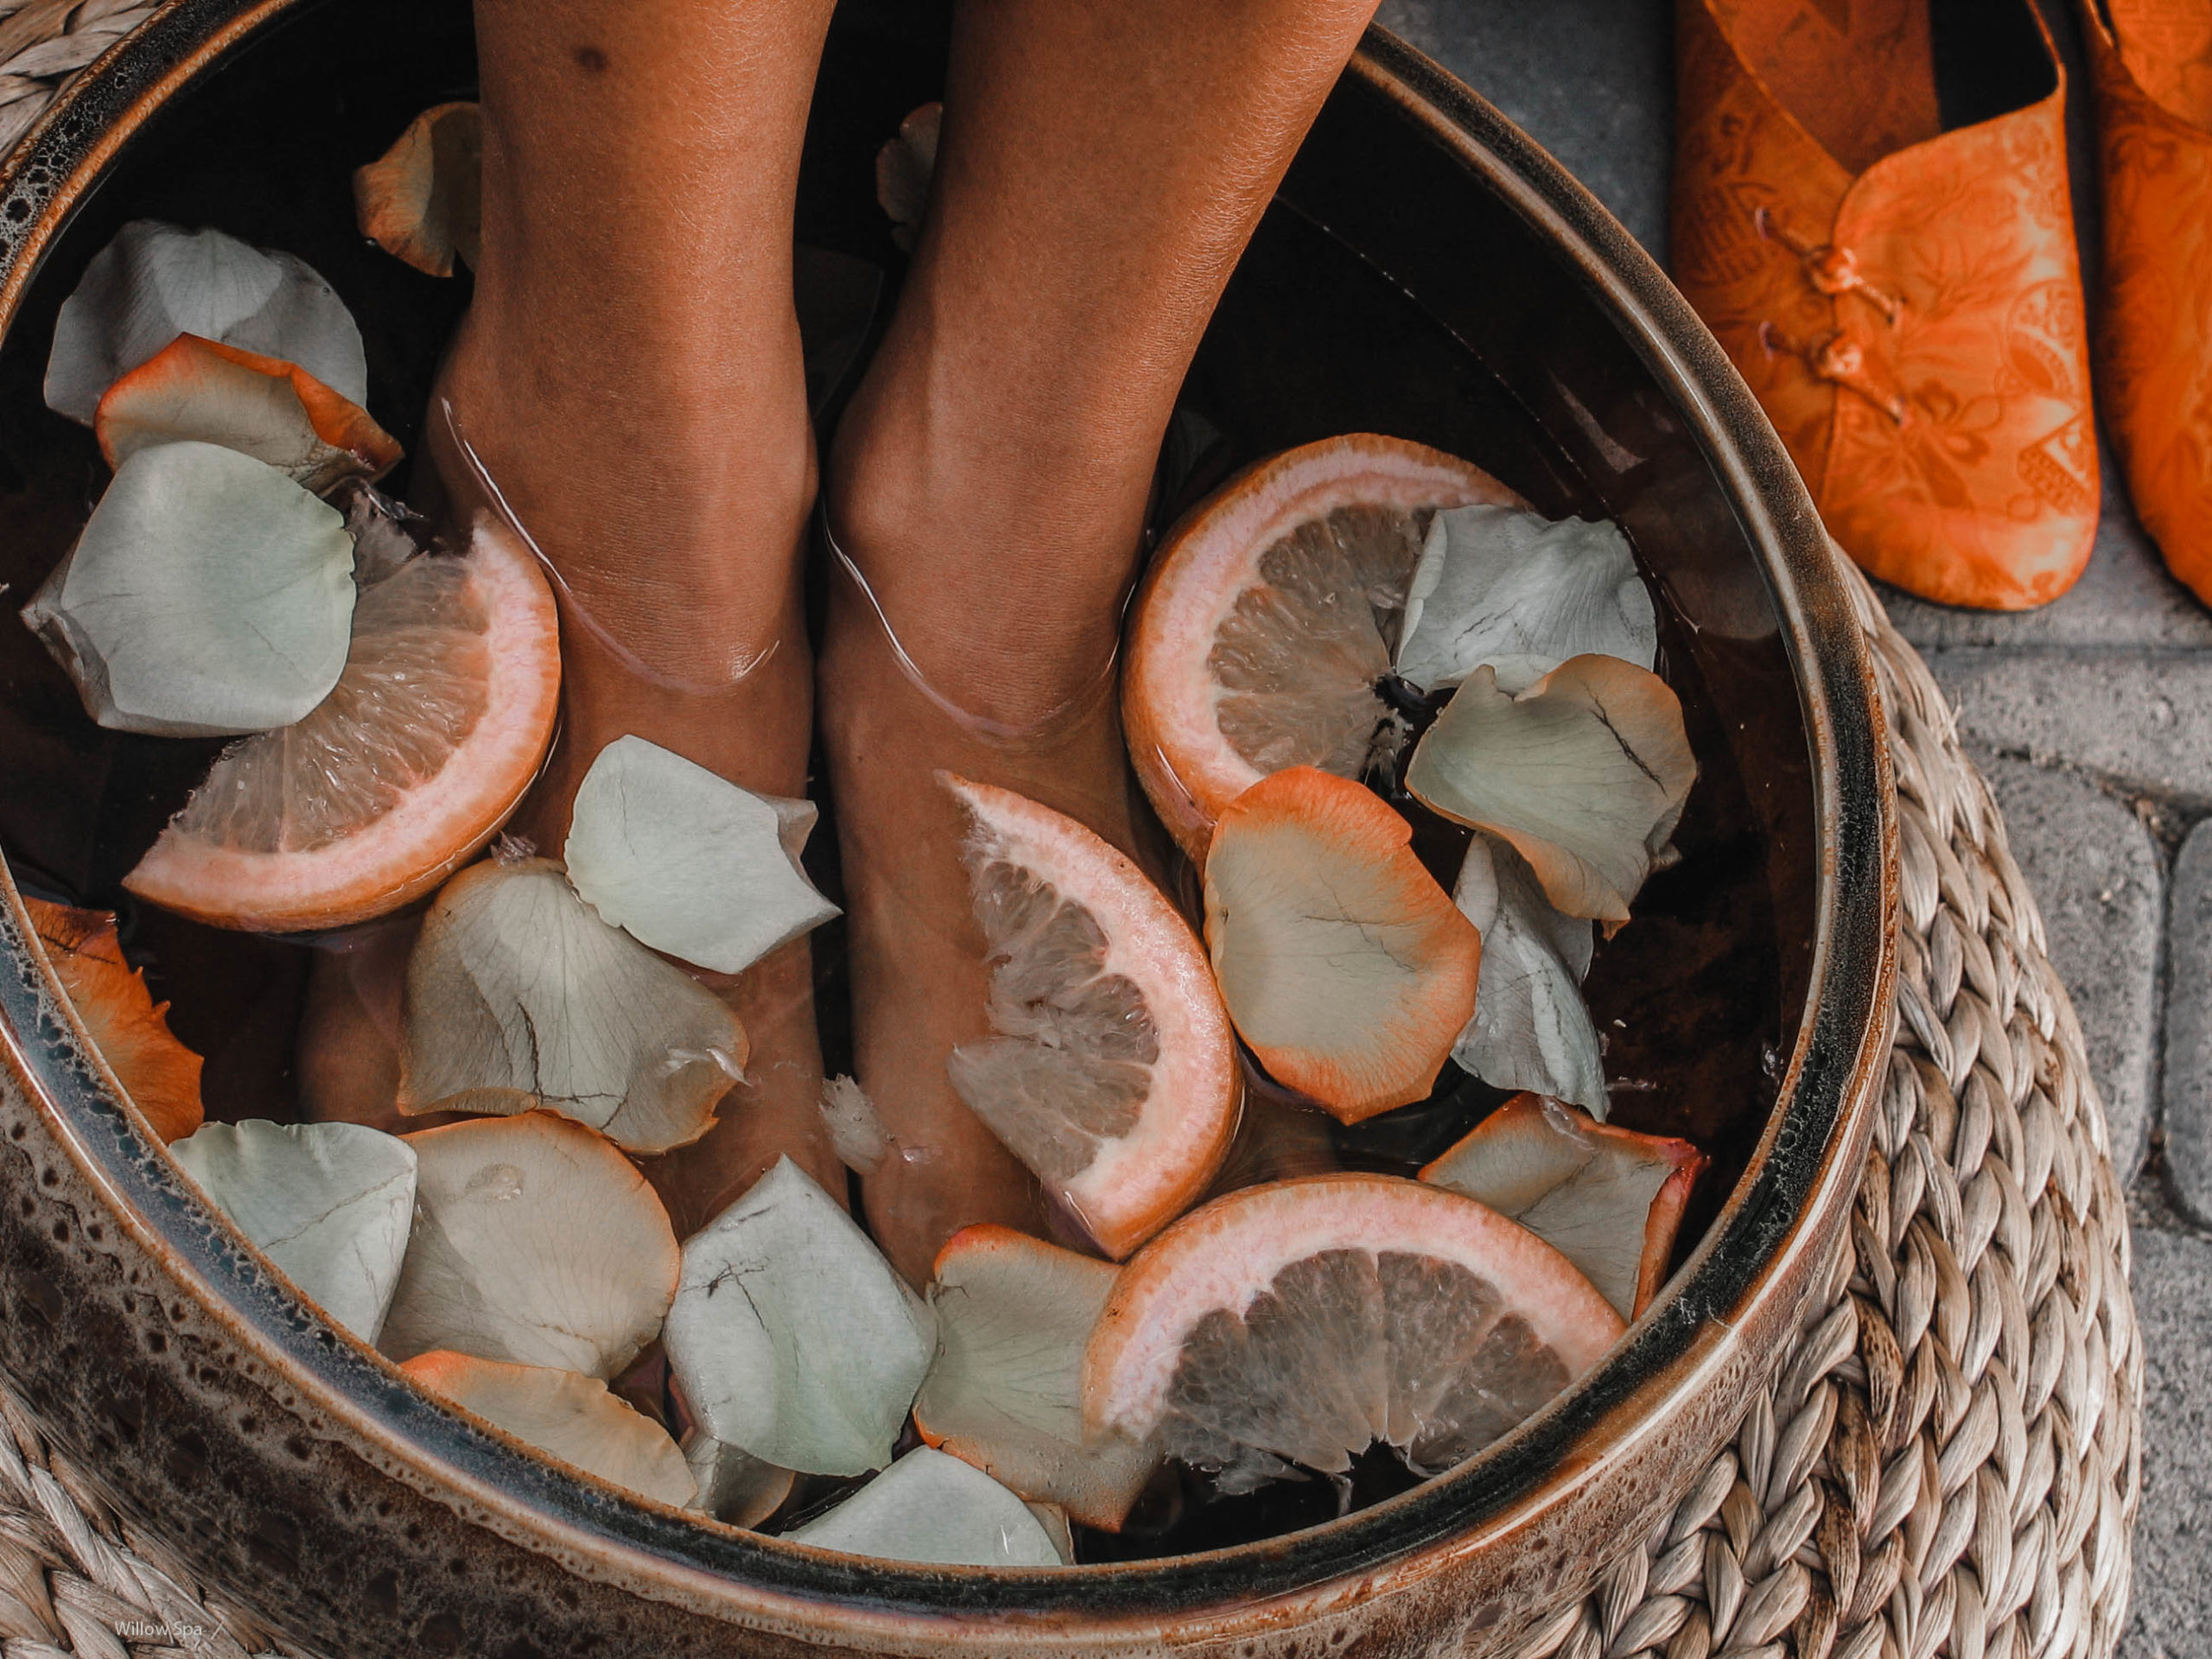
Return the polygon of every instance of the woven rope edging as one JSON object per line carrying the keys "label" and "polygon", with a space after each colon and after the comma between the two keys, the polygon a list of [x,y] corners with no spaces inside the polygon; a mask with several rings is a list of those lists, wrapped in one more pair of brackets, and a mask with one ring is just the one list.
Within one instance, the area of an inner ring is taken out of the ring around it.
{"label": "woven rope edging", "polygon": [[1869,638],[1889,721],[1899,800],[1904,917],[1899,943],[1899,1028],[1849,1237],[1789,1354],[1705,1480],[1581,1602],[1563,1608],[1520,1648],[1516,1659],[2107,1659],[2126,1618],[2139,1477],[2143,1361],[2127,1282],[2131,1251],[2126,1211],[2074,1009],[2045,956],[2041,919],[2008,849],[2001,813],[1958,743],[1949,709],[1923,662],[1839,553]]}
{"label": "woven rope edging", "polygon": [[[2131,1255],[2125,1209],[2079,1030],[1987,787],[1959,747],[1948,708],[1926,667],[1840,555],[1867,632],[1888,716],[1899,799],[1905,922],[1898,938],[1900,1027],[1849,1236],[1779,1368],[1707,1476],[1667,1520],[1523,1643],[1516,1659],[2107,1659],[2125,1622],[2139,1477],[2143,1359],[2126,1283]],[[0,1659],[303,1658],[212,1591],[165,1541],[125,1523],[39,1432],[0,1377]],[[157,9],[158,0],[34,0],[0,9],[0,149],[15,143],[64,83]]]}

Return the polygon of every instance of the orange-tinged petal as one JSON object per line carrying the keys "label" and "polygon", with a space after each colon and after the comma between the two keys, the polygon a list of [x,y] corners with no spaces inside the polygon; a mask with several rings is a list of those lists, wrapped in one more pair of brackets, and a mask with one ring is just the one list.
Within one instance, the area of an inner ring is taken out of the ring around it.
{"label": "orange-tinged petal", "polygon": [[155,1004],[139,970],[130,968],[120,948],[113,912],[72,908],[27,897],[22,901],[46,952],[95,1046],[114,1071],[126,1092],[164,1144],[193,1134],[205,1119],[200,1089],[202,1060],[175,1039],[164,1019],[168,1003]]}
{"label": "orange-tinged petal", "polygon": [[1278,771],[1245,791],[1220,815],[1205,867],[1205,935],[1224,1001],[1239,1033],[1274,1078],[1306,1094],[1348,1123],[1424,1097],[1474,1010],[1481,953],[1481,937],[1410,849],[1410,824],[1363,785],[1311,766]]}
{"label": "orange-tinged petal", "polygon": [[94,419],[95,434],[111,467],[141,448],[181,441],[208,442],[238,450],[283,472],[308,490],[321,493],[346,478],[379,478],[402,458],[403,449],[364,410],[300,367],[286,360],[187,334],[114,383],[100,400]]}
{"label": "orange-tinged petal", "polygon": [[480,259],[482,129],[480,107],[472,102],[454,102],[433,107],[416,118],[385,155],[353,175],[357,221],[363,234],[410,266],[435,276],[452,276],[456,257],[474,270]]}

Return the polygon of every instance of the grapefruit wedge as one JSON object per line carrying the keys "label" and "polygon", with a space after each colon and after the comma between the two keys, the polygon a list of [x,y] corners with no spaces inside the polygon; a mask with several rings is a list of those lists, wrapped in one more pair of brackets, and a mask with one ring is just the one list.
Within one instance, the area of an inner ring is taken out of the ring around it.
{"label": "grapefruit wedge", "polygon": [[1223,1489],[1243,1491],[1300,1468],[1340,1476],[1370,1444],[1389,1444],[1420,1474],[1445,1470],[1509,1432],[1595,1363],[1624,1330],[1621,1318],[1567,1259],[1528,1230],[1471,1198],[1398,1177],[1337,1173],[1244,1189],[1205,1206],[1166,1232],[1123,1270],[1085,1352],[1084,1382],[1086,1430],[1141,1440],[1158,1434],[1172,1456],[1217,1471]]}
{"label": "grapefruit wedge", "polygon": [[1361,784],[1302,766],[1266,777],[1227,807],[1217,825],[1205,869],[1205,934],[1223,997],[1239,1033],[1274,1078],[1308,1096],[1348,1123],[1426,1096],[1476,1007],[1482,937],[1412,851],[1408,823]]}
{"label": "grapefruit wedge", "polygon": [[531,554],[512,535],[486,521],[480,522],[465,554],[418,554],[363,573],[347,661],[335,689],[303,720],[232,745],[124,884],[141,897],[208,925],[273,932],[345,927],[391,911],[434,889],[492,837],[531,784],[552,737],[561,672],[554,597]]}
{"label": "grapefruit wedge", "polygon": [[988,953],[990,1037],[955,1048],[947,1067],[956,1093],[1065,1206],[1104,1252],[1118,1260],[1197,1199],[1218,1168],[1236,1128],[1239,1088],[1233,1036],[1203,949],[1183,917],[1133,861],[1077,822],[1002,788],[939,774],[970,816],[963,855]]}
{"label": "grapefruit wedge", "polygon": [[1187,853],[1198,859],[1218,814],[1262,776],[1290,766],[1308,765],[1356,779],[1391,712],[1375,688],[1391,668],[1408,584],[1436,511],[1476,504],[1526,506],[1519,496],[1473,465],[1420,443],[1359,433],[1293,448],[1238,475],[1183,518],[1154,556],[1135,606],[1122,698],[1131,760],[1155,810]]}

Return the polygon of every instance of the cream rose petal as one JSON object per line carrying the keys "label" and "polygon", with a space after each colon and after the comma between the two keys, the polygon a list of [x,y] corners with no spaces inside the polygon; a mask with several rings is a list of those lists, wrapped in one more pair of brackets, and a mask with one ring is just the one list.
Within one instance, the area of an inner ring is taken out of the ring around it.
{"label": "cream rose petal", "polygon": [[664,1210],[644,1179],[609,1141],[567,1119],[532,1111],[516,1117],[459,1122],[404,1137],[419,1158],[416,1218],[404,1267],[378,1344],[384,1352],[401,1361],[437,1348],[609,1378],[619,1374],[659,1331],[681,1271],[679,1251]]}
{"label": "cream rose petal", "polygon": [[287,726],[313,711],[336,683],[346,661],[354,599],[352,542],[342,515],[264,462],[215,444],[176,442],[140,450],[124,461],[71,550],[21,614],[75,682],[88,715],[106,728],[178,737],[243,734]]}
{"label": "cream rose petal", "polygon": [[1421,1173],[1421,1179],[1475,1199],[1526,1227],[1573,1262],[1624,1319],[1635,1318],[1655,1292],[1670,1255],[1684,1205],[1707,1159],[1687,1141],[1642,1135],[1597,1122],[1561,1101],[1527,1092],[1509,1102]]}
{"label": "cream rose petal", "polygon": [[1608,1107],[1599,1039],[1580,987],[1593,954],[1592,923],[1563,915],[1550,905],[1522,856],[1509,845],[1478,832],[1470,845],[1452,894],[1459,907],[1483,935],[1483,951],[1474,1015],[1454,1045],[1453,1059],[1461,1068],[1498,1088],[1533,1090],[1573,1102],[1603,1120]]}
{"label": "cream rose petal", "polygon": [[938,1319],[938,1351],[914,1404],[916,1423],[928,1442],[981,1468],[1027,1499],[1056,1504],[1091,1525],[1117,1529],[1160,1458],[1157,1447],[1117,1436],[1086,1442],[1081,1395],[1083,1354],[1118,1274],[1110,1265],[1004,1228],[979,1225],[956,1235],[938,1258],[928,1299]]}
{"label": "cream rose petal", "polygon": [[263,1119],[209,1123],[172,1144],[170,1152],[213,1204],[328,1316],[367,1343],[377,1341],[406,1252],[416,1185],[416,1156],[404,1141],[364,1126],[340,1122],[285,1126]]}
{"label": "cream rose petal", "polygon": [[416,118],[382,157],[357,169],[353,180],[357,220],[362,233],[404,263],[435,277],[452,276],[456,257],[474,270],[480,257],[482,129],[480,106],[469,101],[437,105]]}
{"label": "cream rose petal", "polygon": [[400,1369],[418,1383],[551,1457],[623,1489],[677,1508],[693,1503],[696,1486],[683,1455],[664,1428],[612,1393],[603,1381],[573,1371],[491,1360],[448,1351],[435,1351],[407,1361]]}
{"label": "cream rose petal", "polygon": [[696,1484],[695,1507],[731,1525],[753,1529],[771,1516],[789,1497],[796,1478],[794,1472],[765,1462],[695,1426],[683,1438],[682,1450]]}
{"label": "cream rose petal", "polygon": [[817,1519],[784,1535],[792,1541],[861,1555],[923,1564],[993,1567],[1058,1567],[1065,1564],[1050,1535],[1020,1497],[970,1465],[925,1446],[910,1452],[851,1497]]}
{"label": "cream rose petal", "polygon": [[813,804],[758,796],[660,747],[632,734],[601,750],[578,791],[563,855],[570,880],[602,918],[656,950],[715,971],[734,974],[839,913],[812,886],[799,866],[798,853],[816,821]]}
{"label": "cream rose petal", "polygon": [[713,1108],[740,1073],[748,1049],[741,1023],[721,999],[600,918],[577,896],[557,865],[541,860],[493,860],[463,871],[438,896],[409,960],[404,1000],[399,1109],[410,1114],[444,1109],[505,1114],[542,1106],[601,1130],[632,1152],[658,1153],[695,1141],[714,1122]]}
{"label": "cream rose petal", "polygon": [[1526,858],[1552,904],[1564,913],[1619,925],[1677,822],[1696,772],[1677,697],[1656,676],[1614,657],[1587,654],[1571,658],[1514,697],[1499,690],[1491,669],[1479,668],[1462,684],[1416,747],[1405,779],[1413,795],[1447,818],[1500,835]]}
{"label": "cream rose petal", "polygon": [[1395,669],[1402,678],[1428,691],[1457,685],[1480,665],[1492,666],[1499,689],[1516,694],[1569,658],[1591,652],[1615,656],[1649,671],[1656,658],[1656,614],[1626,539],[1615,524],[1573,518],[1555,521],[1520,507],[1478,505],[1440,512],[1433,519],[1410,583]]}
{"label": "cream rose petal", "polygon": [[663,1336],[671,1368],[696,1421],[710,1435],[784,1469],[852,1476],[886,1465],[935,1347],[934,1319],[857,1224],[787,1157],[685,1244],[681,1283]]}
{"label": "cream rose petal", "polygon": [[365,354],[359,329],[343,302],[323,278],[291,254],[259,250],[212,227],[192,232],[153,219],[130,221],[92,262],[59,314],[44,388],[46,401],[56,412],[90,426],[108,385],[188,333],[291,361],[357,405],[367,402]]}

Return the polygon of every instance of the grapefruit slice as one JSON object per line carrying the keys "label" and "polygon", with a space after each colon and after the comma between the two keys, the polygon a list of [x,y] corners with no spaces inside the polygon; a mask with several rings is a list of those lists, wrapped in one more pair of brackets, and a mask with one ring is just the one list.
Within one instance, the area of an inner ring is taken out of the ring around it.
{"label": "grapefruit slice", "polygon": [[1236,476],[1185,518],[1155,555],[1135,605],[1122,703],[1131,759],[1154,809],[1188,854],[1199,858],[1218,814],[1264,774],[1300,764],[1357,778],[1390,711],[1375,687],[1390,671],[1408,584],[1436,511],[1476,504],[1526,506],[1519,496],[1474,466],[1418,443],[1360,433],[1293,448]]}
{"label": "grapefruit slice", "polygon": [[959,1096],[1067,1208],[1103,1251],[1119,1260],[1196,1199],[1217,1170],[1234,1132],[1239,1093],[1233,1036],[1203,949],[1186,922],[1133,861],[1078,823],[1012,791],[939,773],[970,816],[963,855],[988,951],[991,1037],[955,1048],[947,1065]]}
{"label": "grapefruit slice", "polygon": [[1634,1319],[1649,1306],[1664,1276],[1688,1198],[1708,1160],[1694,1145],[1682,1140],[1647,1135],[1602,1122],[1560,1101],[1527,1092],[1516,1096],[1421,1173],[1421,1179],[1475,1199],[1521,1223],[1573,1261],[1624,1318]]}
{"label": "grapefruit slice", "polygon": [[974,1465],[1031,1502],[1052,1504],[1093,1528],[1117,1530],[1160,1459],[1157,1447],[1119,1436],[1088,1440],[1084,1432],[1081,1376],[1084,1351],[1118,1274],[1113,1267],[1004,1227],[985,1224],[963,1229],[949,1241],[937,1260],[929,1302],[937,1313],[937,1352],[913,1405],[914,1425],[925,1442]]}
{"label": "grapefruit slice", "polygon": [[1426,1096],[1475,1009],[1482,937],[1411,850],[1409,823],[1362,785],[1304,766],[1264,778],[1225,810],[1217,824],[1205,870],[1206,937],[1223,996],[1238,1031],[1271,1075],[1350,1123]]}
{"label": "grapefruit slice", "polygon": [[1560,1252],[1489,1208],[1436,1186],[1387,1176],[1338,1173],[1243,1189],[1184,1218],[1125,1268],[1085,1353],[1084,1389],[1087,1428],[1141,1439],[1159,1434],[1170,1454],[1218,1473],[1224,1491],[1246,1491],[1299,1467],[1338,1476],[1372,1443],[1387,1443],[1424,1475],[1448,1468],[1511,1430],[1592,1364],[1624,1330],[1619,1315]]}
{"label": "grapefruit slice", "polygon": [[165,1144],[195,1133],[205,1119],[200,1086],[202,1060],[172,1033],[164,1017],[168,1003],[155,1004],[140,970],[131,969],[121,949],[113,912],[70,908],[26,896],[22,899],[34,930],[96,1051],[111,1068],[125,1093]]}
{"label": "grapefruit slice", "polygon": [[480,520],[465,555],[418,554],[366,575],[355,606],[350,653],[334,690],[304,720],[232,746],[124,884],[141,897],[208,925],[273,932],[347,926],[398,908],[435,887],[492,837],[531,784],[552,737],[561,671],[553,595],[531,554],[510,532]]}

